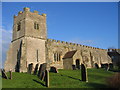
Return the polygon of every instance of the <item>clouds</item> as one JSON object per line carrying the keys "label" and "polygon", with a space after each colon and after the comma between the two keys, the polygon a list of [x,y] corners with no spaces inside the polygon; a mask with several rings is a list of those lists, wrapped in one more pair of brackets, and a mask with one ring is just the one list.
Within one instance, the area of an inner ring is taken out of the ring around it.
{"label": "clouds", "polygon": [[[0,46],[1,47],[2,47],[2,67],[4,64],[4,62],[6,58],[6,54],[9,48],[10,43],[12,39],[12,30],[9,30],[1,29],[2,33],[2,36],[0,36],[2,39],[2,43],[1,41],[0,43],[1,43]],[[2,46],[1,46],[1,45],[2,45]]]}

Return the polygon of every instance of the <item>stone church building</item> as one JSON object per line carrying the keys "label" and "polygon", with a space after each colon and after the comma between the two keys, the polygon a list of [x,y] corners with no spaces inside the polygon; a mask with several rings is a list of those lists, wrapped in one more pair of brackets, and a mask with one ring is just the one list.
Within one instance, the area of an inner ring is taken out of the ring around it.
{"label": "stone church building", "polygon": [[77,69],[77,67],[82,64],[81,63],[86,65],[87,68],[91,68],[94,67],[95,64],[98,64],[99,67],[101,67],[101,64],[110,63],[111,63],[111,58],[108,56],[107,51],[106,49],[103,49],[87,46],[74,43],[70,43],[66,42],[47,38],[47,31],[46,18],[46,14],[39,15],[38,12],[39,11],[30,12],[30,8],[25,7],[24,10],[19,12],[17,16],[14,16],[13,33],[12,39],[7,55],[4,67],[6,71],[10,71],[8,70],[12,69],[12,71],[23,72],[27,72],[28,65],[32,63],[34,67],[38,64],[41,65],[39,64],[47,63],[50,67],[53,66],[57,68],[58,69],[72,69],[73,64]]}

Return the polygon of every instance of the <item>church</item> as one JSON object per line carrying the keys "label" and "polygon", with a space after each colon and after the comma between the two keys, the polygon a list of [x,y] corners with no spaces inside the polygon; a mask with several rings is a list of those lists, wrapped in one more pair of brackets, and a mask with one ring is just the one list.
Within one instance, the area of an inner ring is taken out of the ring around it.
{"label": "church", "polygon": [[108,55],[107,53],[107,49],[103,49],[87,46],[79,44],[66,42],[52,39],[48,39],[47,36],[46,14],[41,14],[40,16],[38,11],[31,12],[30,9],[31,8],[26,7],[22,10],[24,11],[19,11],[17,16],[14,15],[13,32],[12,40],[8,50],[4,67],[5,69],[5,71],[9,71],[11,69],[12,71],[19,72],[27,72],[27,69],[30,64],[33,64],[34,69],[36,65],[39,64],[47,63],[49,66],[50,67],[55,67],[58,69],[70,69],[72,70],[74,65],[77,69],[82,64],[83,64],[88,68],[94,68],[96,63],[100,68],[101,66],[101,64],[108,64],[112,63],[111,59]]}

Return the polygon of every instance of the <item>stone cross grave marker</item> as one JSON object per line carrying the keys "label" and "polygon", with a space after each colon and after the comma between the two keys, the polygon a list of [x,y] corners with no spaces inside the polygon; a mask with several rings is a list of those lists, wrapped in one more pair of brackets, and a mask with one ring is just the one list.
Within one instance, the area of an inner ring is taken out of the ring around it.
{"label": "stone cross grave marker", "polygon": [[87,71],[87,70],[84,64],[81,64],[81,75],[82,81],[84,81],[88,82]]}
{"label": "stone cross grave marker", "polygon": [[33,63],[32,63],[28,65],[28,73],[31,74],[32,74],[33,67]]}
{"label": "stone cross grave marker", "polygon": [[8,79],[7,74],[6,74],[4,69],[1,70],[2,74],[2,78]]}
{"label": "stone cross grave marker", "polygon": [[36,64],[34,71],[34,75],[38,74],[37,73],[38,68],[39,64]]}
{"label": "stone cross grave marker", "polygon": [[43,63],[42,65],[41,63],[38,73],[38,77],[42,80],[44,80],[46,67],[47,67],[47,63]]}

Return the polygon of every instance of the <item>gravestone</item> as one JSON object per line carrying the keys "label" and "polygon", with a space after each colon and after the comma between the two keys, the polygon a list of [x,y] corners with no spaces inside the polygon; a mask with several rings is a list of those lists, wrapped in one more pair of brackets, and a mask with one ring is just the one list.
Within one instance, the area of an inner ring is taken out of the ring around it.
{"label": "gravestone", "polygon": [[75,65],[72,65],[72,69],[75,70],[76,70],[76,69]]}
{"label": "gravestone", "polygon": [[84,64],[81,64],[81,75],[82,81],[84,81],[88,82],[87,71],[87,70]]}
{"label": "gravestone", "polygon": [[109,65],[109,70],[113,70],[113,64],[111,62]]}
{"label": "gravestone", "polygon": [[99,69],[99,67],[97,63],[95,63],[95,68]]}
{"label": "gravestone", "polygon": [[56,67],[50,67],[50,72],[58,73],[58,71]]}
{"label": "gravestone", "polygon": [[106,70],[110,69],[109,68],[109,65],[108,64],[104,64],[105,71]]}
{"label": "gravestone", "polygon": [[46,87],[49,87],[49,71],[47,70],[45,70],[45,83]]}
{"label": "gravestone", "polygon": [[32,63],[28,65],[28,73],[31,74],[32,74],[33,67],[33,63]]}
{"label": "gravestone", "polygon": [[101,64],[101,68],[104,68],[104,64]]}
{"label": "gravestone", "polygon": [[6,74],[4,69],[1,70],[2,74],[2,78],[8,79],[7,74]]}
{"label": "gravestone", "polygon": [[43,63],[44,64],[41,64],[38,72],[38,76],[42,81],[44,79],[46,67],[47,67],[47,63]]}
{"label": "gravestone", "polygon": [[39,64],[36,64],[34,72],[34,75],[38,74],[37,73],[38,68]]}
{"label": "gravestone", "polygon": [[9,71],[10,75],[10,79],[12,79],[12,70]]}

